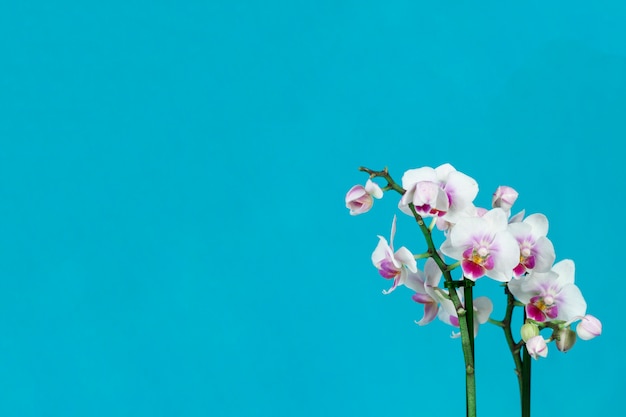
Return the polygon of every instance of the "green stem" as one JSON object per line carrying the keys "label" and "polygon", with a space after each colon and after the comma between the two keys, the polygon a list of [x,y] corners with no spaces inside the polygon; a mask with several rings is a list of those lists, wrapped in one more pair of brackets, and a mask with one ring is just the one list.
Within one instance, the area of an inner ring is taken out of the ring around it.
{"label": "green stem", "polygon": [[500,321],[490,318],[488,318],[488,323],[489,323],[501,328],[504,328],[505,326],[502,321]]}
{"label": "green stem", "polygon": [[[531,413],[531,407],[530,409],[531,401],[531,356],[528,352],[526,345],[525,344],[523,348],[522,371],[522,388],[521,403],[522,417],[530,417]],[[524,317],[526,316],[524,313]]]}
{"label": "green stem", "polygon": [[471,415],[476,416],[476,401],[475,368],[474,324],[473,313],[473,290],[474,282],[468,279],[464,279],[464,296],[466,313],[465,318],[465,323],[467,327],[467,331],[465,341],[469,341],[469,350],[465,345],[463,348],[464,352],[469,351],[471,354],[471,371],[470,373],[466,360],[466,396],[467,400],[466,407],[467,408],[466,412],[469,417]]}
{"label": "green stem", "polygon": [[460,261],[458,261],[451,264],[449,264],[447,269],[450,271],[451,271],[456,268],[460,266]]}
{"label": "green stem", "polygon": [[518,381],[520,400],[520,405],[523,410],[524,407],[524,381],[523,377],[524,373],[523,363],[520,351],[520,345],[516,343],[512,334],[511,325],[513,311],[516,305],[516,299],[505,285],[505,293],[507,296],[507,305],[504,319],[501,321],[504,332],[505,338],[515,364],[515,373]]}
{"label": "green stem", "polygon": [[375,171],[365,167],[359,167],[359,171],[365,172],[369,174],[371,178],[377,177],[381,177],[388,181],[388,185],[383,188],[385,190],[394,190],[402,194],[406,192],[400,185],[395,182],[389,174],[386,166],[382,171]]}

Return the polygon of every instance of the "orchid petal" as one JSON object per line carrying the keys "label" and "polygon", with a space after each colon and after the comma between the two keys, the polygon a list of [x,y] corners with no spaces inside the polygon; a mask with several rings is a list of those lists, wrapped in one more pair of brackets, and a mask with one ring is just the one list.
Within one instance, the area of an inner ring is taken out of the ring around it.
{"label": "orchid petal", "polygon": [[485,232],[486,228],[486,224],[483,218],[473,217],[467,217],[459,220],[459,221],[450,231],[446,239],[440,248],[443,253],[448,256],[457,260],[463,259],[463,252],[469,248],[473,247],[475,242],[481,239]]}
{"label": "orchid petal", "polygon": [[380,186],[374,182],[370,179],[368,179],[365,186],[365,191],[371,195],[375,198],[379,199],[383,197],[383,192]]}
{"label": "orchid petal", "polygon": [[508,217],[506,213],[503,209],[499,208],[493,208],[484,214],[481,218],[485,220],[489,230],[496,232],[504,230],[508,227]]}
{"label": "orchid petal", "polygon": [[551,241],[546,237],[543,236],[538,238],[534,246],[533,250],[535,253],[535,265],[533,269],[539,272],[544,272],[550,270],[556,258],[554,247]]}
{"label": "orchid petal", "polygon": [[387,240],[383,237],[379,235],[379,242],[371,256],[372,262],[377,268],[383,260],[393,258],[393,253],[391,249],[388,244]]}
{"label": "orchid petal", "polygon": [[395,252],[394,257],[399,263],[406,265],[408,269],[412,272],[417,272],[417,264],[415,258],[411,252],[407,248],[403,246]]}
{"label": "orchid petal", "polygon": [[413,185],[419,182],[426,181],[437,181],[437,177],[436,173],[434,169],[430,167],[422,167],[415,169],[407,170],[402,177],[402,186],[406,191]]}
{"label": "orchid petal", "polygon": [[451,201],[455,208],[461,209],[474,200],[478,193],[479,189],[478,184],[474,179],[463,173],[458,171],[454,171],[449,173],[444,189],[449,196]]}
{"label": "orchid petal", "polygon": [[440,188],[439,184],[434,182],[428,181],[422,181],[415,184],[415,191],[414,196],[412,200],[413,204],[417,207],[427,204],[432,205],[437,199],[438,195],[440,192]]}
{"label": "orchid petal", "polygon": [[418,303],[423,304],[433,303],[434,301],[428,294],[422,293],[416,293],[412,295],[412,300]]}
{"label": "orchid petal", "polygon": [[419,326],[425,325],[433,321],[437,316],[439,309],[437,303],[427,303],[425,304],[424,305],[424,314],[423,318],[416,322]]}
{"label": "orchid petal", "polygon": [[579,288],[573,284],[569,284],[562,289],[558,295],[558,314],[556,318],[560,320],[568,321],[576,317],[583,316],[586,314],[587,305]]}
{"label": "orchid petal", "polygon": [[450,174],[450,173],[458,171],[449,163],[444,163],[434,169],[436,176],[437,180],[441,182],[445,182],[448,178]]}
{"label": "orchid petal", "polygon": [[508,229],[511,234],[520,242],[525,241],[528,236],[532,235],[532,226],[526,223],[522,222],[512,223],[508,224]]}
{"label": "orchid petal", "polygon": [[437,287],[441,279],[442,273],[437,264],[433,258],[429,258],[426,262],[424,266],[424,270],[426,278],[426,285],[432,287]]}
{"label": "orchid petal", "polygon": [[477,297],[473,302],[474,309],[476,310],[476,314],[474,316],[477,321],[481,324],[483,324],[487,322],[490,316],[493,311],[493,302],[487,297],[483,296],[481,297]]}
{"label": "orchid petal", "polygon": [[574,262],[570,259],[565,259],[555,264],[552,268],[552,271],[556,272],[559,275],[558,280],[561,285],[569,284],[573,284],[575,279],[575,266]]}
{"label": "orchid petal", "polygon": [[493,269],[486,272],[487,276],[502,282],[505,282],[511,279],[513,275],[513,269],[519,264],[520,252],[519,246],[515,238],[508,231],[504,231],[496,234],[494,238],[491,249],[490,250],[494,258],[494,265]]}
{"label": "orchid petal", "polygon": [[525,214],[525,210],[524,209],[522,210],[513,216],[509,219],[509,224],[518,223],[516,222],[521,222]]}
{"label": "orchid petal", "polygon": [[424,274],[421,270],[417,269],[415,272],[411,272],[407,274],[407,278],[405,284],[406,287],[418,293],[424,294],[426,292],[424,284],[425,279]]}
{"label": "orchid petal", "polygon": [[508,282],[507,285],[509,289],[516,299],[524,304],[528,304],[530,302],[531,298],[541,293],[552,286],[557,278],[557,274],[552,271],[549,271],[545,273],[534,272],[529,275]]}
{"label": "orchid petal", "polygon": [[392,222],[389,245],[392,251],[393,251],[393,243],[396,231],[396,227],[397,217],[398,216],[394,215]]}
{"label": "orchid petal", "polygon": [[[440,292],[436,292],[436,297],[438,302],[440,303],[441,309],[443,311],[443,315],[451,316],[455,316],[456,314],[456,310],[453,303],[449,298],[445,298]],[[443,320],[445,323],[450,324],[449,320],[447,321]]]}
{"label": "orchid petal", "polygon": [[349,202],[360,198],[367,194],[367,192],[363,186],[359,185],[355,185],[348,191],[345,197],[346,204],[349,209]]}
{"label": "orchid petal", "polygon": [[401,275],[399,275],[395,277],[392,285],[388,290],[384,290],[381,292],[385,295],[387,295],[394,291],[397,287],[401,285],[401,279],[402,279]]}
{"label": "orchid petal", "polygon": [[548,220],[546,216],[540,213],[536,213],[528,216],[522,222],[528,224],[532,227],[532,234],[535,236],[546,236],[548,232],[549,224]]}

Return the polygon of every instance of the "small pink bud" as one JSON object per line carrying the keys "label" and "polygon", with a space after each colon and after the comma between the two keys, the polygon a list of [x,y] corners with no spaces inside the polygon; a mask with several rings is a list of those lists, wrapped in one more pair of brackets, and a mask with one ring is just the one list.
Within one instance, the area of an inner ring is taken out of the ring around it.
{"label": "small pink bud", "polygon": [[359,215],[367,212],[373,207],[373,197],[379,199],[383,197],[383,191],[378,185],[369,179],[368,180],[365,186],[357,185],[351,188],[347,193],[345,198],[346,206],[350,211],[350,215]]}
{"label": "small pink bud", "polygon": [[602,323],[595,317],[591,315],[585,315],[578,324],[576,328],[576,331],[579,337],[584,340],[589,340],[600,335],[602,332]]}
{"label": "small pink bud", "polygon": [[526,348],[528,352],[534,359],[538,359],[539,356],[543,357],[547,357],[548,352],[548,348],[546,342],[540,334],[536,336],[532,337],[526,342]]}
{"label": "small pink bud", "polygon": [[346,206],[350,211],[350,215],[356,215],[365,213],[370,210],[373,204],[373,199],[371,195],[366,191],[364,187],[360,185],[356,185],[349,190],[345,198]]}
{"label": "small pink bud", "polygon": [[495,208],[499,207],[507,211],[509,211],[518,197],[518,192],[514,189],[510,187],[506,186],[499,186],[494,193],[492,197],[492,207]]}

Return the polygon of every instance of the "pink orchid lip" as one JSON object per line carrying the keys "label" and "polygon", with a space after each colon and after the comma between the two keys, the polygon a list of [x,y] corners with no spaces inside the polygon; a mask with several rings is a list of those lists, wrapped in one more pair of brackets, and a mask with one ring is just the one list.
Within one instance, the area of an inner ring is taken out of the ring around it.
{"label": "pink orchid lip", "polygon": [[382,261],[378,270],[380,275],[385,278],[388,279],[394,278],[397,274],[398,276],[399,271],[391,261],[387,259],[386,259]]}
{"label": "pink orchid lip", "polygon": [[542,310],[540,309],[533,304],[528,304],[526,307],[526,313],[528,317],[529,318],[538,322],[543,322],[547,319]]}
{"label": "pink orchid lip", "polygon": [[428,204],[423,204],[425,205],[417,206],[415,207],[417,212],[424,215],[435,215],[439,217],[440,217],[446,214],[446,212],[445,211],[441,211],[435,208]]}
{"label": "pink orchid lip", "polygon": [[536,263],[536,259],[534,255],[532,255],[530,256],[525,258],[523,262],[524,266],[528,269],[532,269],[535,267]]}
{"label": "pink orchid lip", "polygon": [[464,259],[461,263],[464,274],[467,278],[474,279],[480,278],[488,271],[493,269],[495,265],[494,257],[489,253],[487,248],[483,247],[477,250],[473,247],[469,247],[462,254]]}
{"label": "pink orchid lip", "polygon": [[524,264],[523,263],[519,263],[513,270],[516,277],[517,276],[518,277],[523,275],[526,271],[527,270]]}
{"label": "pink orchid lip", "polygon": [[555,305],[547,309],[546,314],[548,318],[552,320],[556,318],[558,315],[558,307]]}
{"label": "pink orchid lip", "polygon": [[[529,304],[527,304],[526,309],[527,316],[535,321],[542,322],[555,319],[558,315],[558,306],[555,304],[547,305],[544,301],[544,297],[538,296],[534,296],[529,300]],[[545,297],[550,299],[553,297]]]}
{"label": "pink orchid lip", "polygon": [[495,264],[493,257],[494,256],[488,255],[484,261],[483,265],[486,270],[491,270],[494,268]]}
{"label": "pink orchid lip", "polygon": [[461,262],[462,269],[465,277],[474,280],[481,277],[485,274],[486,269],[485,267],[474,262],[466,259]]}

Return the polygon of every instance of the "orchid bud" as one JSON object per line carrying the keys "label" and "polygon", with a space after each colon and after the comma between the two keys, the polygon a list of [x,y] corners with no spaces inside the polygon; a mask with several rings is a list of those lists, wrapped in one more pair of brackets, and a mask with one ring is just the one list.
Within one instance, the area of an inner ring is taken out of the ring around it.
{"label": "orchid bud", "polygon": [[526,323],[521,327],[521,331],[520,331],[522,339],[526,342],[533,337],[538,336],[540,332],[538,327],[536,324],[532,323]]}
{"label": "orchid bud", "polygon": [[346,206],[350,211],[350,215],[357,215],[365,213],[369,211],[373,205],[373,197],[380,199],[383,195],[382,189],[375,183],[369,179],[368,180],[365,186],[357,185],[351,188],[347,193],[345,198]]}
{"label": "orchid bud", "polygon": [[518,197],[518,192],[514,189],[510,187],[506,186],[499,186],[494,193],[492,197],[492,207],[495,208],[499,207],[503,209],[508,212],[511,208]]}
{"label": "orchid bud", "polygon": [[576,331],[579,337],[584,340],[589,340],[595,337],[600,335],[602,332],[602,323],[595,317],[591,315],[585,315],[578,324],[576,328]]}
{"label": "orchid bud", "polygon": [[546,342],[540,334],[529,339],[526,343],[526,347],[527,351],[534,359],[538,359],[539,356],[543,357],[547,357],[548,352],[548,348]]}
{"label": "orchid bud", "polygon": [[568,326],[561,329],[555,332],[555,337],[557,349],[562,352],[566,352],[572,348],[576,341],[577,337],[575,332]]}

